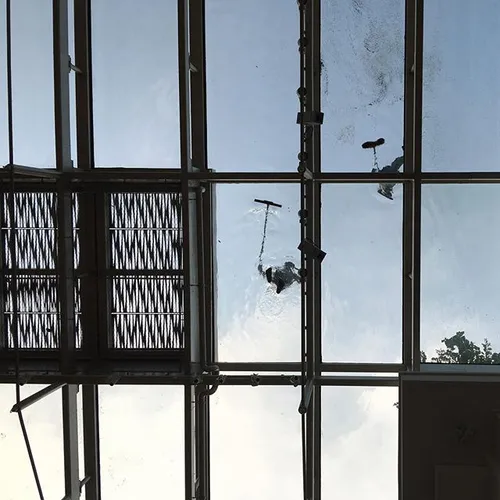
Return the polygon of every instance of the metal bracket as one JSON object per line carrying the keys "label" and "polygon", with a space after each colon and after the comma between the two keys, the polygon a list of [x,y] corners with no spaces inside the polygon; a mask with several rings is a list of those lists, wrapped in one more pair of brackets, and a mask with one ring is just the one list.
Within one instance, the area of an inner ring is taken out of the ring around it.
{"label": "metal bracket", "polygon": [[83,71],[79,68],[76,66],[72,64],[72,61],[70,56],[68,56],[69,68],[69,72],[74,71],[74,72],[79,74],[83,74]]}
{"label": "metal bracket", "polygon": [[302,113],[301,112],[297,113],[297,124],[302,124],[310,126],[317,126],[323,124],[324,116],[324,112],[314,111],[306,111]]}

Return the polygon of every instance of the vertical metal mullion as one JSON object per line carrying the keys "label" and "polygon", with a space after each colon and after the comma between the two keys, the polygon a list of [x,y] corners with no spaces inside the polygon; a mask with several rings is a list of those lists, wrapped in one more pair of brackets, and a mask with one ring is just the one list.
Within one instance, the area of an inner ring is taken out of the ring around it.
{"label": "vertical metal mullion", "polygon": [[413,254],[414,262],[413,281],[414,285],[413,296],[413,341],[412,345],[413,357],[413,370],[420,370],[420,344],[421,334],[420,323],[421,283],[421,221],[422,199],[422,133],[423,99],[423,60],[424,38],[424,0],[416,0],[416,7],[415,64],[415,113],[414,117],[415,127],[414,158],[415,185],[414,202],[414,223]]}
{"label": "vertical metal mullion", "polygon": [[[212,261],[214,236],[213,214],[211,204],[214,186],[202,191],[199,186],[197,196],[194,201],[196,210],[193,214],[197,219],[191,219],[190,224],[196,226],[196,232],[190,231],[191,244],[195,243],[197,252],[192,252],[192,258],[197,259],[196,266],[192,267],[191,277],[197,269],[198,286],[194,288],[198,298],[191,298],[191,311],[197,308],[198,321],[191,329],[191,336],[196,335],[199,353],[191,355],[191,361],[199,362],[202,370],[214,362],[215,331],[212,327],[213,303],[212,298],[213,265]],[[205,0],[189,0],[189,25],[190,45],[189,56],[190,74],[192,167],[203,171],[207,171],[207,142],[205,36]],[[209,437],[210,429],[209,412],[210,398],[199,396],[200,391],[207,391],[207,386],[201,386],[194,393],[196,397],[194,410],[195,426],[194,442],[196,458],[196,497],[210,500],[210,458]]]}
{"label": "vertical metal mullion", "polygon": [[85,487],[85,496],[86,500],[101,500],[100,452],[99,421],[98,388],[96,385],[83,385],[82,391],[83,407],[84,454],[85,472],[85,476],[90,478]]}
{"label": "vertical metal mullion", "polygon": [[64,385],[62,389],[63,432],[64,448],[65,480],[65,497],[69,500],[79,500],[80,496],[79,464],[78,441],[77,399],[78,389],[78,385]]}
{"label": "vertical metal mullion", "polygon": [[[79,71],[76,72],[76,132],[78,167],[90,171],[94,166],[93,141],[93,117],[91,59],[91,9],[90,0],[74,0],[75,50],[75,64]],[[80,238],[81,296],[83,343],[84,350],[93,360],[97,360],[99,356],[99,339],[104,333],[99,330],[97,298],[98,296],[97,265],[96,251],[97,247],[95,222],[102,223],[101,219],[97,219],[95,213],[96,200],[92,193],[84,192],[78,194],[79,198],[79,208],[80,234],[85,236]]]}
{"label": "vertical metal mullion", "polygon": [[0,352],[8,349],[7,333],[8,329],[5,322],[5,288],[6,278],[5,271],[6,267],[5,254],[5,250],[7,235],[7,233],[5,229],[7,226],[5,218],[5,208],[6,198],[5,193],[2,189],[0,192]]}
{"label": "vertical metal mullion", "polygon": [[[403,260],[402,293],[402,329],[403,333],[402,346],[403,365],[408,369],[412,369],[413,363],[414,294],[414,227],[415,205],[415,182],[406,182],[403,186],[403,227],[402,256]],[[406,0],[405,17],[405,59],[404,63],[405,73],[404,96],[404,173],[415,174],[415,64],[416,0]]]}
{"label": "vertical metal mullion", "polygon": [[[179,55],[180,141],[182,180],[181,179],[183,224],[183,240],[184,256],[183,260],[184,288],[184,331],[186,360],[189,373],[193,372],[193,363],[196,359],[198,344],[195,334],[193,308],[192,279],[197,279],[193,267],[194,258],[192,234],[192,217],[193,207],[188,174],[192,170],[191,161],[190,86],[189,43],[189,0],[178,0],[178,43]],[[197,475],[196,411],[196,391],[194,385],[185,385],[184,425],[185,447],[185,500],[191,500],[196,497]]]}
{"label": "vertical metal mullion", "polygon": [[92,76],[91,55],[91,7],[90,0],[74,0],[75,52],[75,65],[79,71],[75,74],[76,86],[75,94],[76,96],[76,132],[78,167],[87,170],[94,167],[93,128]]}
{"label": "vertical metal mullion", "polygon": [[[70,373],[75,370],[76,344],[75,325],[73,240],[72,195],[68,184],[62,180],[57,180],[57,226],[59,290],[60,320],[60,350],[61,372]],[[53,0],[53,41],[54,63],[54,94],[56,167],[59,172],[72,170],[70,139],[69,67],[68,28],[68,0]],[[65,489],[66,497],[72,500],[77,500],[80,496],[80,489],[78,455],[78,424],[76,399],[78,388],[74,384],[63,387],[63,413],[65,476]]]}
{"label": "vertical metal mullion", "polygon": [[[321,263],[315,258],[309,255],[305,257],[307,262],[306,311],[306,318],[307,330],[306,334],[307,356],[307,380],[313,379],[321,374]],[[321,112],[321,83],[320,78],[321,70],[320,45],[321,41],[320,32],[321,21],[320,0],[311,0],[306,5],[306,72],[305,76],[307,93],[306,106],[306,112],[313,113]],[[306,448],[307,482],[308,495],[311,500],[319,500],[321,496],[321,449],[320,445],[321,435],[321,388],[315,385],[312,389],[312,394],[306,417]],[[308,215],[308,222],[306,228],[307,237],[316,245],[320,247],[320,216],[320,184],[309,180],[306,187],[306,208]],[[314,175],[321,172],[321,125],[312,126],[312,132],[306,146],[309,168]]]}
{"label": "vertical metal mullion", "polygon": [[114,341],[113,336],[114,334],[111,316],[111,312],[113,304],[113,299],[111,295],[111,287],[108,278],[110,263],[110,256],[111,250],[109,241],[110,215],[110,197],[109,193],[100,191],[95,194],[95,220],[94,225],[96,232],[96,238],[97,302],[97,314],[98,330],[100,334],[97,339],[97,349],[100,357],[105,357],[113,345]]}
{"label": "vertical metal mullion", "polygon": [[[71,371],[75,354],[74,302],[73,243],[72,198],[69,186],[64,180],[57,180],[58,202],[57,210],[58,244],[59,298],[60,306],[60,341],[61,363],[63,371]],[[70,139],[69,71],[68,28],[68,7],[67,0],[53,0],[54,83],[55,125],[56,167],[60,172],[72,170]]]}

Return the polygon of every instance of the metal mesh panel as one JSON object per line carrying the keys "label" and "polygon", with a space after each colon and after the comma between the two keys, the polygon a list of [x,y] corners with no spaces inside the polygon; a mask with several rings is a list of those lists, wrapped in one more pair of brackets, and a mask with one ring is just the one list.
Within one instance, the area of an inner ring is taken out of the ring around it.
{"label": "metal mesh panel", "polygon": [[[18,276],[17,283],[17,318],[19,347],[34,349],[56,349],[59,345],[59,330],[57,280],[56,276]],[[8,334],[7,342],[9,347],[15,347],[12,327],[13,323],[13,281],[10,277],[4,280],[4,327]]]}
{"label": "metal mesh panel", "polygon": [[128,278],[112,278],[111,283],[113,309],[112,314],[112,323],[114,344],[114,348],[147,349],[169,349],[182,347],[182,293],[180,280],[163,277],[140,277]]}
{"label": "metal mesh panel", "polygon": [[110,230],[111,257],[111,267],[117,269],[142,270],[146,269],[153,270],[180,270],[182,265],[181,215],[180,195],[176,193],[113,193],[111,197]]}
{"label": "metal mesh panel", "polygon": [[183,347],[182,266],[182,242],[181,201],[179,193],[112,193],[110,197],[110,264],[112,275],[109,280],[112,308],[111,315],[112,347],[131,349],[170,349]]}
{"label": "metal mesh panel", "polygon": [[[16,263],[18,269],[55,269],[56,265],[57,246],[56,241],[56,209],[57,197],[52,193],[17,193],[14,197],[15,203],[14,213],[16,228]],[[3,198],[4,206],[4,219],[2,227],[4,231],[3,243],[4,259],[4,266],[12,269],[12,252],[10,247],[11,235],[11,229],[10,198],[8,194],[4,194]]]}
{"label": "metal mesh panel", "polygon": [[[57,194],[47,192],[17,192],[14,197],[14,202],[16,266],[18,271],[17,282],[17,318],[19,347],[25,349],[57,349],[59,345],[60,328],[58,280],[57,275]],[[10,349],[15,347],[12,328],[14,315],[13,306],[13,290],[12,267],[10,193],[3,193],[2,198],[3,221],[2,226],[4,326],[7,338],[7,345]],[[81,347],[80,296],[78,283],[75,282],[75,323],[77,347]],[[78,232],[74,229],[75,266],[79,260],[79,243]],[[77,207],[77,200],[74,196],[73,213],[73,222],[76,223]]]}

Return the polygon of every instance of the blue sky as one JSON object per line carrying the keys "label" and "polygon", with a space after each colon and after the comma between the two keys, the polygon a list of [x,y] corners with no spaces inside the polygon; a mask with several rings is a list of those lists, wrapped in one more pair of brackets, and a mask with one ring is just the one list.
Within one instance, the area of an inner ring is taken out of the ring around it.
{"label": "blue sky", "polygon": [[[295,0],[207,0],[207,86],[209,167],[219,171],[296,171],[300,129],[296,126],[298,74],[298,14]],[[97,166],[179,167],[179,153],[176,1],[93,0],[95,149]],[[378,196],[374,185],[328,185],[323,187],[323,291],[324,359],[328,361],[401,362],[401,250],[402,190],[396,185],[393,203]],[[386,143],[379,151],[379,165],[384,166],[402,153],[404,8],[402,0],[347,0],[323,3],[323,101],[322,158],[324,171],[368,172],[372,167],[372,154],[360,148],[362,142],[384,136]],[[277,296],[256,272],[264,217],[263,207],[252,202],[254,198],[268,198],[284,206],[271,212],[263,263],[276,266],[289,259],[299,263],[299,185],[222,185],[217,187],[220,359],[224,361],[295,361],[300,357],[300,299],[297,285]],[[426,2],[423,169],[435,171],[495,170],[499,152],[498,79],[494,50],[499,44],[499,5],[493,0],[462,2]],[[499,249],[497,186],[424,186],[422,221],[422,346],[428,353],[439,347],[441,339],[463,329],[477,343],[487,336],[498,351],[498,276],[494,264]],[[300,498],[299,392],[290,388],[224,388],[213,397],[213,487],[216,498],[272,498],[285,490],[289,499]],[[152,495],[164,490],[172,498],[183,497],[180,388],[103,388],[102,393],[103,487],[107,499],[136,499],[148,483]],[[368,492],[382,499],[397,498],[397,417],[395,389],[325,388],[323,426],[324,494],[365,498]],[[45,167],[54,165],[51,15],[50,0],[13,0],[13,40],[15,163]],[[47,498],[62,497],[62,444],[58,393],[26,412]],[[34,498],[34,487],[16,418],[8,413],[14,398],[13,387],[0,387],[0,484],[9,498]],[[4,44],[0,46],[0,164],[8,162]],[[0,1],[0,26],[5,26],[4,1]],[[251,471],[263,481],[247,481]]]}

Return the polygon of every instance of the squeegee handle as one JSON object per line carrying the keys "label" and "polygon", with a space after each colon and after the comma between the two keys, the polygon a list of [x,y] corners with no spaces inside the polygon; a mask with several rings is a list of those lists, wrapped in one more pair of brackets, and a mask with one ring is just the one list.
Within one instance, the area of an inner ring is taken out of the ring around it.
{"label": "squeegee handle", "polygon": [[273,206],[275,207],[282,208],[282,205],[280,204],[278,204],[268,200],[254,199],[255,202],[261,203],[265,204],[269,206]]}

